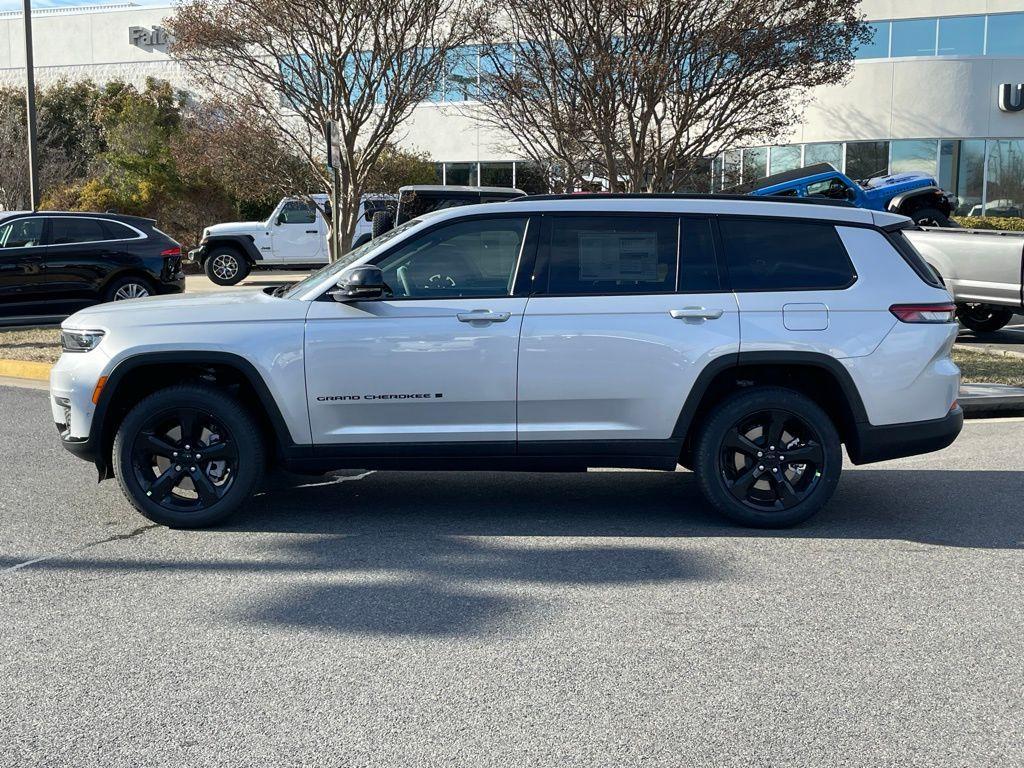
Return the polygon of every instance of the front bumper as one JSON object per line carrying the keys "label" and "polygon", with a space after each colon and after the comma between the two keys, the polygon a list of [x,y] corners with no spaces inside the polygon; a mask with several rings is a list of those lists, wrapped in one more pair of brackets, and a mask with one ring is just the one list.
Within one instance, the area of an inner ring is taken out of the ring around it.
{"label": "front bumper", "polygon": [[854,464],[864,464],[938,451],[950,445],[960,433],[965,418],[961,406],[957,405],[944,417],[932,420],[880,426],[868,424],[857,424],[854,437],[847,445],[847,450]]}

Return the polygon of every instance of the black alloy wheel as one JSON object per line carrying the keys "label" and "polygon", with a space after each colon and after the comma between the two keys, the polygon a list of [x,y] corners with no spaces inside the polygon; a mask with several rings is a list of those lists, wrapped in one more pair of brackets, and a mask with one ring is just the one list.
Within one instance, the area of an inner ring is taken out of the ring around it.
{"label": "black alloy wheel", "polygon": [[148,419],[136,436],[132,446],[132,468],[137,482],[148,499],[171,512],[195,512],[210,508],[224,497],[231,488],[238,470],[238,451],[228,428],[211,414],[192,407],[178,407],[156,414]]}
{"label": "black alloy wheel", "polygon": [[247,409],[226,391],[203,383],[175,385],[149,395],[132,408],[117,430],[113,448],[113,470],[127,498],[139,512],[155,522],[173,527],[195,528],[213,525],[239,509],[256,490],[265,468],[263,439],[257,424]]}
{"label": "black alloy wheel", "polygon": [[825,459],[820,437],[812,426],[795,414],[780,409],[768,409],[743,418],[727,430],[719,458],[720,471],[729,493],[738,501],[758,511],[781,511],[793,508],[810,496],[820,479]]}
{"label": "black alloy wheel", "polygon": [[825,505],[835,490],[842,470],[841,439],[829,415],[814,401],[800,392],[777,386],[755,386],[735,392],[717,404],[700,429],[691,456],[691,462],[704,496],[719,511],[736,522],[753,527],[772,528],[788,527],[806,520]]}

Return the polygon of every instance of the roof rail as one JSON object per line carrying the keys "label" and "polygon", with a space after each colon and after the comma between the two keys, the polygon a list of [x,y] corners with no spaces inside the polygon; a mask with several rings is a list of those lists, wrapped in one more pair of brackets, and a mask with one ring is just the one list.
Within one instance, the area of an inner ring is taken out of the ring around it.
{"label": "roof rail", "polygon": [[552,194],[526,195],[509,200],[508,202],[563,200],[585,201],[590,200],[628,199],[681,200],[727,200],[731,201],[791,203],[826,206],[854,207],[850,201],[790,196],[756,196],[733,194],[695,193],[575,193],[573,194]]}

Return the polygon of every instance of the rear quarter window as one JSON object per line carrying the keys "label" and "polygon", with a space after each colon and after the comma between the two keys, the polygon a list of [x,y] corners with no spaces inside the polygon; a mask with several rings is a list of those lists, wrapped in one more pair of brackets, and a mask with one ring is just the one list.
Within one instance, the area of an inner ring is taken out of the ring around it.
{"label": "rear quarter window", "polygon": [[721,235],[732,289],[737,291],[833,290],[847,288],[856,280],[856,273],[834,225],[827,222],[726,218],[720,220]]}

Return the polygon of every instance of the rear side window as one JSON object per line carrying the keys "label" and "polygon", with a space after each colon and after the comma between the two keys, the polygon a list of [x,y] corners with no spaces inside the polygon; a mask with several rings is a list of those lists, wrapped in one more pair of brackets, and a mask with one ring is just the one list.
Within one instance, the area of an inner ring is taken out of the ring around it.
{"label": "rear side window", "polygon": [[943,279],[924,259],[903,232],[910,227],[906,227],[888,231],[889,240],[907,263],[917,273],[920,278],[930,285],[941,288],[945,287]]}
{"label": "rear side window", "polygon": [[54,245],[60,245],[95,242],[107,239],[103,229],[98,220],[76,217],[60,217],[50,219],[50,243]]}
{"label": "rear side window", "polygon": [[101,223],[107,234],[108,239],[116,240],[131,239],[139,239],[138,233],[132,229],[122,224],[110,221],[102,221]]}
{"label": "rear side window", "polygon": [[772,291],[822,289],[840,289],[848,287],[856,277],[853,266],[834,226],[820,222],[721,218],[721,232],[732,288],[737,291]]}
{"label": "rear side window", "polygon": [[548,294],[573,295],[649,293],[666,293],[675,291],[678,244],[678,219],[671,217],[621,217],[615,216],[587,217],[557,217],[553,219],[549,252]]}
{"label": "rear side window", "polygon": [[711,220],[703,218],[683,218],[680,225],[681,233],[679,292],[688,293],[714,292],[721,289],[719,273],[715,255],[715,250]]}

